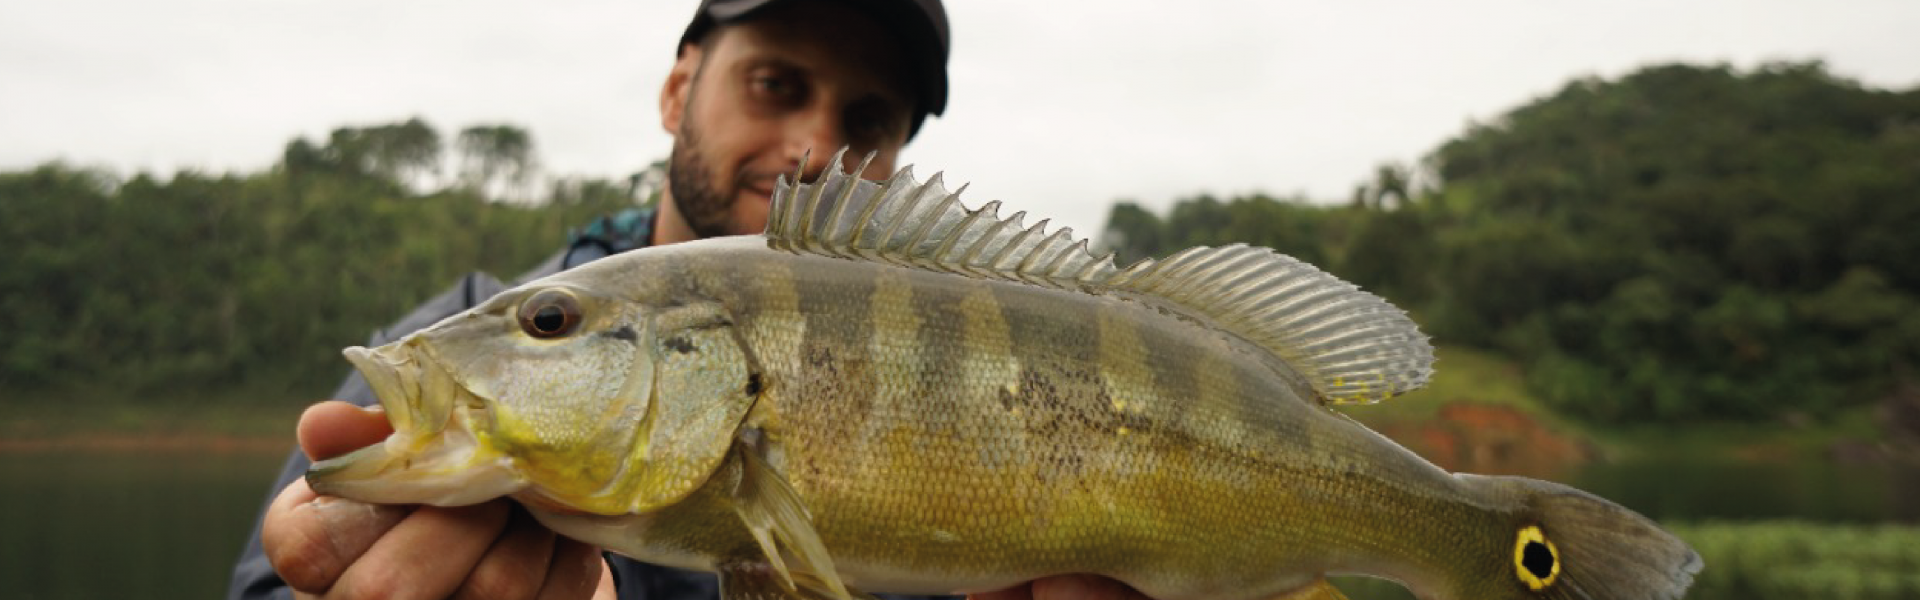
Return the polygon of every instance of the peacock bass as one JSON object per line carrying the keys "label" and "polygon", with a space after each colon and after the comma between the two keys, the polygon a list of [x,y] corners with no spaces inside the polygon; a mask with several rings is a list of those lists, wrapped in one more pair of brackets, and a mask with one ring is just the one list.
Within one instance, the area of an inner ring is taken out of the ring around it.
{"label": "peacock bass", "polygon": [[922,184],[906,169],[881,182],[847,176],[837,155],[819,182],[777,186],[767,232],[632,251],[523,285],[389,345],[344,351],[376,391],[396,431],[384,442],[314,466],[307,478],[318,492],[369,502],[462,505],[511,496],[554,531],[649,563],[718,572],[725,598],[847,598],[867,592],[958,593],[989,591],[1052,574],[1091,573],[1114,578],[1160,600],[1339,598],[1324,575],[1357,574],[1393,579],[1427,600],[1554,598],[1644,600],[1680,598],[1703,562],[1686,544],[1630,510],[1567,486],[1527,479],[1450,474],[1330,408],[1335,404],[1375,402],[1421,386],[1431,374],[1432,347],[1401,310],[1309,265],[1255,246],[1197,248],[1120,269],[1065,230],[999,217],[997,201],[969,211],[935,176]]}

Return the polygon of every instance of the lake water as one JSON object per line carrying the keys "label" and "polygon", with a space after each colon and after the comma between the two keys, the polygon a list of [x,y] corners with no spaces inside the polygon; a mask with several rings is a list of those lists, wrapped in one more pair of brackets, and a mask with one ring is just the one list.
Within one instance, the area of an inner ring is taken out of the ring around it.
{"label": "lake water", "polygon": [[[223,594],[229,572],[284,456],[280,453],[167,451],[163,452],[0,452],[0,570],[0,599],[21,600],[118,598],[213,599]],[[1797,519],[1847,522],[1920,521],[1920,470],[1846,467],[1819,464],[1777,466],[1715,463],[1647,463],[1597,466],[1581,472],[1573,483],[1661,519]]]}
{"label": "lake water", "polygon": [[0,575],[0,598],[25,600],[132,598],[216,599],[224,593],[228,573],[251,528],[252,522],[285,455],[280,453],[108,452],[34,452],[0,452]]}

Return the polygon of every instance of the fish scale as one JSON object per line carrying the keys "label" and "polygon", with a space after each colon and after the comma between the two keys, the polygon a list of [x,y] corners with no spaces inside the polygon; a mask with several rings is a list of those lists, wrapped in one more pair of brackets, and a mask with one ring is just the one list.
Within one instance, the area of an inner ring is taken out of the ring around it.
{"label": "fish scale", "polygon": [[[726,290],[805,289],[791,316],[756,308],[741,324],[759,355],[800,357],[768,364],[770,385],[766,400],[778,415],[775,439],[785,441],[784,458],[790,477],[798,490],[834,511],[820,514],[822,537],[842,554],[903,572],[944,567],[993,575],[1010,569],[1089,570],[1106,554],[1122,568],[1137,564],[1173,572],[1199,565],[1158,566],[1154,555],[1193,556],[1195,546],[1171,547],[1175,540],[1246,551],[1247,560],[1271,560],[1289,546],[1323,549],[1326,541],[1300,535],[1314,528],[1261,512],[1252,498],[1287,491],[1266,489],[1300,478],[1254,478],[1311,455],[1315,438],[1347,439],[1339,435],[1287,434],[1303,424],[1325,421],[1323,428],[1353,427],[1338,415],[1298,400],[1254,353],[1225,351],[1243,342],[1223,333],[1197,338],[1186,324],[1140,303],[993,281],[959,280],[924,272],[812,256],[771,254],[758,261],[785,264],[742,271],[762,283],[724,283],[711,292],[727,304],[758,305],[756,297],[729,297]],[[847,376],[858,360],[913,365],[912,386],[848,391],[848,386],[875,378]],[[1150,377],[1034,377],[1052,363],[1082,362],[1101,347],[1106,373],[1147,373]],[[1228,539],[1195,541],[1192,526],[1204,521],[1268,523],[1265,537],[1236,532]],[[853,349],[873,348],[873,335],[904,339],[913,334],[913,357],[886,357]],[[1347,499],[1315,514],[1315,520],[1338,519],[1338,512],[1368,505],[1336,490],[1311,488],[1297,496]],[[1096,526],[1114,519],[1150,525],[1131,537]],[[981,451],[1040,459],[1011,470]],[[1012,321],[1035,325],[1023,339],[1070,342],[1013,344]],[[929,490],[941,501],[935,509],[905,490]],[[972,565],[952,566],[949,555],[992,557]],[[1005,398],[1022,410],[978,411],[975,406],[1000,406]],[[817,346],[848,349],[826,356],[807,350]],[[787,324],[803,320],[809,324],[798,337]],[[722,263],[687,270],[722,271]],[[769,272],[793,281],[769,282]],[[1241,450],[1267,448],[1264,456]]]}
{"label": "fish scale", "polygon": [[[1572,488],[1528,479],[1449,474],[1334,410],[1332,404],[1377,402],[1426,382],[1433,350],[1402,311],[1304,263],[1255,247],[1200,248],[1118,269],[1068,232],[997,217],[995,204],[969,210],[935,178],[920,184],[906,170],[880,183],[846,176],[836,156],[820,183],[777,187],[768,233],[628,252],[509,290],[473,310],[378,349],[347,351],[397,421],[394,440],[316,465],[308,480],[319,492],[374,502],[466,503],[507,495],[559,533],[646,561],[719,573],[728,600],[769,592],[797,598],[850,598],[854,591],[944,593],[988,591],[1059,573],[1109,576],[1161,600],[1339,598],[1324,576],[1357,574],[1394,579],[1428,600],[1545,598],[1678,599],[1701,566],[1696,553],[1637,513]],[[556,329],[515,317],[537,313],[562,317]]]}

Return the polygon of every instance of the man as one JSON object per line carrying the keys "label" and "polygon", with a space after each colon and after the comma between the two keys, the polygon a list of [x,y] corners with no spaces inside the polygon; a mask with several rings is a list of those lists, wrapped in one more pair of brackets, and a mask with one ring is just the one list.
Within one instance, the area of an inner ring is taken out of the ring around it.
{"label": "man", "polygon": [[[940,0],[706,0],[685,33],[659,99],[662,127],[675,138],[668,180],[656,213],[598,223],[566,250],[522,279],[536,278],[632,247],[674,243],[721,235],[757,233],[763,229],[775,176],[795,171],[807,150],[823,155],[844,146],[855,155],[875,152],[868,178],[893,172],[899,152],[929,114],[942,114],[946,98],[947,26]],[[230,599],[303,597],[547,598],[713,598],[718,592],[714,577],[640,564],[555,535],[505,499],[461,508],[375,506],[316,496],[300,477],[312,459],[335,456],[380,440],[390,431],[382,414],[360,408],[375,402],[364,381],[354,374],[335,395],[348,401],[314,405],[299,419],[298,438],[304,454],[291,457],[252,541],[235,570]],[[369,345],[384,343],[476,304],[506,287],[490,277],[476,273],[380,334]],[[998,599],[1119,597],[1125,587],[1095,578],[1057,577],[993,595]],[[825,161],[815,159],[804,177],[815,178]]]}

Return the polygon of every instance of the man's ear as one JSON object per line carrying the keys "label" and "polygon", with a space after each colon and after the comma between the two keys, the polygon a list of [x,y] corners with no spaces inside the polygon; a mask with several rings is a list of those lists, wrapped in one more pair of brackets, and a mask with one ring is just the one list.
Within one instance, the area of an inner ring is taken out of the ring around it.
{"label": "man's ear", "polygon": [[690,43],[684,46],[680,55],[670,70],[662,88],[660,98],[661,124],[666,133],[677,137],[680,133],[679,128],[691,96],[692,88],[702,61],[704,49],[699,45]]}

